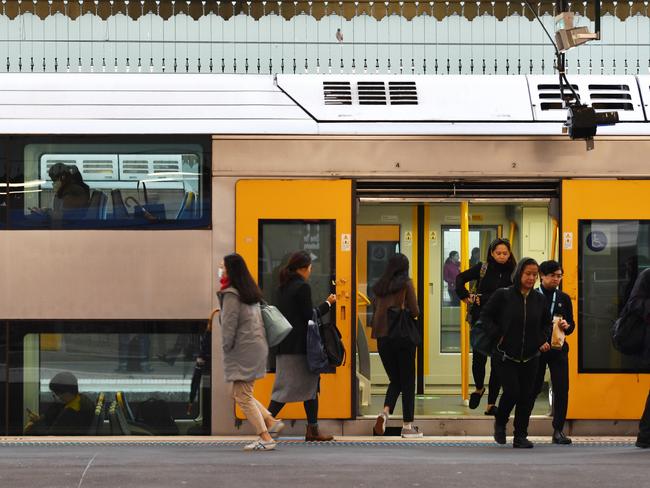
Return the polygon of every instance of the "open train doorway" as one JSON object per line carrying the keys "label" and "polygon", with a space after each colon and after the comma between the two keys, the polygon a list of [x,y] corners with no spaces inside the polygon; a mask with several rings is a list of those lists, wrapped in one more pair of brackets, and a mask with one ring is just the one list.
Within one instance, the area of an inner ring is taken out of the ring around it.
{"label": "open train doorway", "polygon": [[[416,353],[416,391],[415,412],[416,418],[483,415],[487,407],[487,391],[478,409],[470,410],[466,403],[467,393],[475,390],[471,349],[464,353],[462,346],[465,316],[458,294],[456,279],[461,270],[485,261],[490,243],[497,238],[507,239],[517,260],[524,256],[532,257],[540,262],[549,259],[558,259],[559,195],[557,182],[503,183],[497,186],[477,183],[446,183],[378,184],[358,182],[357,187],[356,241],[357,339],[357,414],[361,417],[374,417],[383,408],[388,379],[371,326],[374,295],[373,288],[383,273],[390,257],[399,252],[407,256],[421,314],[418,321],[423,340]],[[548,387],[545,383],[544,393],[538,397],[533,415],[549,414]],[[467,250],[461,250],[462,230],[461,225],[463,201],[468,207]],[[396,406],[394,416],[401,417],[401,399]],[[488,360],[485,381],[487,387],[490,369]],[[463,395],[463,373],[466,377]],[[473,284],[469,282],[464,285],[469,289]]]}

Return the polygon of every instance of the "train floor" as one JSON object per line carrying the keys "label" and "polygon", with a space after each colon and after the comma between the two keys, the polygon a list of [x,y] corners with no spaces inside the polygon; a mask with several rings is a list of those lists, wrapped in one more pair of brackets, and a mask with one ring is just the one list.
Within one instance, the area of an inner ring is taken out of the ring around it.
{"label": "train floor", "polygon": [[562,485],[574,488],[591,488],[595,486],[625,488],[649,487],[648,468],[650,452],[634,447],[632,438],[604,438],[576,439],[572,446],[556,446],[543,439],[533,438],[536,448],[527,450],[513,449],[510,444],[499,446],[488,438],[428,438],[417,441],[390,441],[367,438],[343,438],[327,443],[308,443],[298,440],[281,440],[273,452],[243,452],[243,446],[253,438],[160,439],[144,441],[131,438],[120,440],[43,440],[39,442],[0,439],[0,487],[87,488],[93,487],[150,488],[194,486],[243,487],[276,487],[307,486],[311,488],[352,487],[366,488],[395,486],[468,488],[489,486],[527,488]]}

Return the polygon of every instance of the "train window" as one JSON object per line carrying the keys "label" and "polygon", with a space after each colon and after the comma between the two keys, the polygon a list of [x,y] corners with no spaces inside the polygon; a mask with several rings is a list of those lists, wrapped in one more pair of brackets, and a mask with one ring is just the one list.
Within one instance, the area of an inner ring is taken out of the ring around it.
{"label": "train window", "polygon": [[203,227],[210,223],[209,186],[210,141],[185,139],[181,142],[141,142],[128,137],[122,141],[114,137],[90,143],[85,140],[57,139],[45,140],[33,139],[12,143],[10,165],[16,188],[11,188],[10,211],[10,227],[15,228],[52,228],[56,229],[81,228],[156,228]]}
{"label": "train window", "polygon": [[197,362],[198,357],[209,359],[210,340],[202,332],[206,323],[195,322],[171,323],[134,323],[108,324],[104,322],[80,324],[70,322],[51,324],[10,324],[11,373],[10,404],[10,430],[12,434],[41,435],[191,435],[209,434],[209,400],[210,368],[209,361],[201,366]]}
{"label": "train window", "polygon": [[7,204],[9,189],[9,182],[7,176],[7,144],[0,138],[0,229],[6,227]]}
{"label": "train window", "polygon": [[275,303],[278,286],[279,270],[287,261],[292,253],[302,250],[307,251],[312,258],[312,273],[310,279],[313,300],[315,304],[319,303],[334,291],[333,282],[335,278],[335,248],[334,244],[335,230],[335,221],[329,220],[308,221],[298,220],[293,221],[281,220],[261,220],[259,226],[260,245],[259,264],[259,283],[267,301]]}
{"label": "train window", "polygon": [[634,359],[618,353],[612,346],[611,341],[610,328],[627,300],[638,275],[643,269],[650,267],[650,221],[630,220],[607,221],[583,220],[579,222],[579,300],[578,304],[579,332],[579,363],[581,372],[605,373],[618,372],[633,372],[639,369]]}

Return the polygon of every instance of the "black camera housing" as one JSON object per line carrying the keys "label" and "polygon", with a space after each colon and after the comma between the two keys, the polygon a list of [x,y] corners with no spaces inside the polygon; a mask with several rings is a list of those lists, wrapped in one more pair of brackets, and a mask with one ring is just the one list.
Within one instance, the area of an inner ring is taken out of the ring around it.
{"label": "black camera housing", "polygon": [[565,125],[569,135],[572,140],[577,139],[592,139],[596,134],[597,126],[614,125],[619,121],[618,112],[596,112],[592,107],[581,104],[573,104],[568,106],[568,116]]}

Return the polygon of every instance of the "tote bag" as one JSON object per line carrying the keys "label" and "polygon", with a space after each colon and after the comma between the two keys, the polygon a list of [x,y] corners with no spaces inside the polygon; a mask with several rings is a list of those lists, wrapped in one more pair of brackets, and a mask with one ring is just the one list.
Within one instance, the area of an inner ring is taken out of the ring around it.
{"label": "tote bag", "polygon": [[262,318],[266,332],[267,342],[270,348],[279,345],[289,334],[292,330],[291,324],[275,306],[264,303],[260,304]]}
{"label": "tote bag", "polygon": [[389,330],[388,337],[392,340],[417,346],[421,345],[421,336],[418,330],[417,325],[409,309],[405,307],[406,289],[404,293],[401,307],[391,307],[387,309]]}

